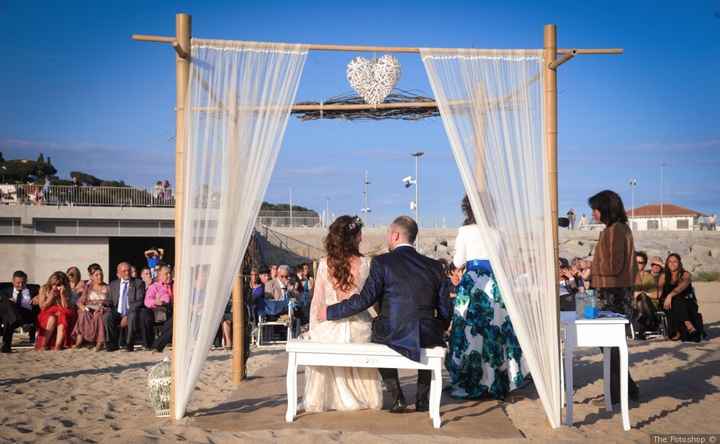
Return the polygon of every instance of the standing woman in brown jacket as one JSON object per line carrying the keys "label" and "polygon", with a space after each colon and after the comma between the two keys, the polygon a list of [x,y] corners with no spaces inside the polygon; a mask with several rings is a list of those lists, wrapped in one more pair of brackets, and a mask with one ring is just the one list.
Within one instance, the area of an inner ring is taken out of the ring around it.
{"label": "standing woman in brown jacket", "polygon": [[[593,219],[607,227],[601,232],[593,254],[591,286],[596,289],[599,309],[624,314],[630,322],[634,322],[634,313],[632,301],[634,281],[637,270],[633,237],[622,201],[619,195],[613,191],[605,190],[591,197],[588,202],[592,210]],[[620,399],[619,351],[614,346],[611,352],[611,400],[613,404],[619,403]],[[637,401],[639,394],[638,387],[628,373],[628,391],[630,399]]]}

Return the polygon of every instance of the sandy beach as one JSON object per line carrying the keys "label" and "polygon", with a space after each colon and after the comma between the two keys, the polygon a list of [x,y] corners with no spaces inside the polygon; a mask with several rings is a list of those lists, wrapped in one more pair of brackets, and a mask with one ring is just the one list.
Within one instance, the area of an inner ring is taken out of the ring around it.
{"label": "sandy beach", "polygon": [[[198,442],[292,442],[296,443],[339,442],[455,442],[459,439],[468,440],[519,441],[523,440],[562,441],[649,442],[649,435],[671,433],[720,433],[720,426],[714,418],[720,406],[720,283],[697,283],[696,287],[710,340],[697,344],[655,340],[630,343],[631,371],[641,390],[640,403],[631,403],[630,414],[632,430],[623,433],[619,413],[606,412],[598,401],[602,399],[602,357],[595,349],[581,352],[575,366],[575,426],[551,430],[532,385],[515,392],[504,402],[489,400],[459,402],[444,395],[442,408],[443,428],[434,431],[424,414],[392,415],[386,412],[303,414],[292,424],[284,423],[285,397],[285,354],[279,349],[253,350],[248,363],[248,380],[236,391],[230,385],[230,352],[212,350],[189,407],[189,416],[178,423],[155,417],[145,395],[148,369],[166,355],[144,351],[105,353],[87,349],[40,353],[20,347],[13,354],[0,356],[0,443],[63,442]],[[405,373],[402,377],[406,392],[412,394],[413,374]]]}

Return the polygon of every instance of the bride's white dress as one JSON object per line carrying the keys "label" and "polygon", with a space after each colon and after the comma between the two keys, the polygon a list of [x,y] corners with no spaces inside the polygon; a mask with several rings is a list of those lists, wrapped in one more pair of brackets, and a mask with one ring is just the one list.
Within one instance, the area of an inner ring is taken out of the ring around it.
{"label": "bride's white dress", "polygon": [[[306,366],[305,371],[305,389],[303,403],[305,411],[314,412],[333,410],[382,409],[382,391],[379,372],[373,368],[321,367]],[[318,321],[317,310],[323,305],[331,305],[343,300],[362,289],[369,273],[370,259],[365,257],[353,259],[351,268],[356,288],[348,292],[339,292],[335,289],[328,271],[326,259],[322,259],[319,265],[310,312],[310,328],[305,337],[314,342],[339,343],[368,343],[371,338],[371,314],[366,311],[352,317],[336,321]]]}

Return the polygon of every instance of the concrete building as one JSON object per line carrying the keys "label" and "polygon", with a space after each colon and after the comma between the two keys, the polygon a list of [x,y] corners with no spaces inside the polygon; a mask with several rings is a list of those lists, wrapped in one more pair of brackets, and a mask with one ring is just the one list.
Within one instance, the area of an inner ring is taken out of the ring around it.
{"label": "concrete building", "polygon": [[694,225],[697,218],[704,215],[700,212],[676,205],[672,204],[662,204],[662,210],[660,204],[651,204],[628,210],[627,211],[628,218],[634,231],[655,231],[659,230],[672,231],[690,231],[694,230]]}
{"label": "concrete building", "polygon": [[64,271],[71,265],[77,265],[86,279],[86,267],[95,261],[104,268],[106,282],[115,279],[115,267],[121,260],[127,260],[139,268],[146,263],[142,252],[153,246],[164,248],[166,260],[172,262],[174,255],[174,209],[153,207],[104,207],[5,205],[0,207],[0,282],[9,281],[13,271],[21,269],[28,273],[30,283],[44,283],[50,274],[58,269]]}

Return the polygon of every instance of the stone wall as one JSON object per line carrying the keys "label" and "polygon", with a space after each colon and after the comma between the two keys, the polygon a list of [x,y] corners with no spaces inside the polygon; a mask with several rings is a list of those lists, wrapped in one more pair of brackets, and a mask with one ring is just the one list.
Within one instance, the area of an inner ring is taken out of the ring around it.
{"label": "stone wall", "polygon": [[[636,249],[646,251],[649,256],[657,255],[665,258],[671,251],[680,254],[687,269],[692,272],[720,272],[720,232],[699,231],[689,232],[638,232],[634,233]],[[570,259],[574,257],[586,257],[591,255],[601,231],[572,231],[560,229],[560,248],[561,256]],[[454,250],[454,243],[457,229],[422,229],[420,237],[421,250],[432,257],[450,259]],[[360,249],[367,254],[377,254],[385,251],[386,228],[364,228],[363,233],[363,242]],[[276,228],[277,231],[322,249],[322,241],[326,233],[325,228]],[[307,254],[300,251],[301,255]]]}

